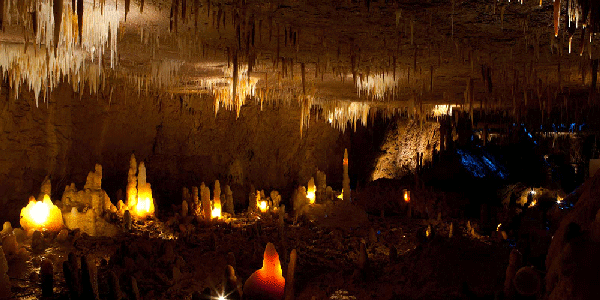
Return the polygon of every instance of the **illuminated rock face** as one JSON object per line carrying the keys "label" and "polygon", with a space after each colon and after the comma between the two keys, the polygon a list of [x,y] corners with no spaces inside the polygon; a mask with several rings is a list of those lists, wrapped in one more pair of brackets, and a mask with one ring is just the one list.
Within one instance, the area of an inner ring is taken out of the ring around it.
{"label": "illuminated rock face", "polygon": [[[102,166],[97,164],[94,171],[89,173],[83,190],[78,191],[74,183],[66,187],[62,197],[61,208],[66,227],[72,230],[78,228],[82,231],[92,236],[113,236],[118,233],[119,229],[102,218],[103,213],[108,211],[116,214],[117,208],[112,203],[105,191],[101,189],[102,183]],[[122,210],[124,205],[120,205]]]}
{"label": "illuminated rock face", "polygon": [[261,300],[280,300],[284,297],[285,279],[282,275],[282,271],[278,253],[277,253],[273,244],[269,242],[264,253],[263,267],[252,274],[245,283],[243,289],[244,295],[244,299]]}
{"label": "illuminated rock face", "polygon": [[20,221],[21,227],[27,231],[31,232],[44,229],[57,232],[64,227],[62,214],[60,209],[52,203],[49,196],[45,195],[43,201],[36,201],[32,196],[28,205],[21,210]]}
{"label": "illuminated rock face", "polygon": [[426,123],[420,126],[417,121],[411,120],[409,121],[400,121],[397,125],[397,129],[389,132],[384,143],[381,148],[384,153],[377,160],[375,169],[372,175],[372,179],[375,180],[382,178],[399,178],[410,170],[414,170],[417,166],[416,157],[417,153],[423,153],[423,162],[431,160],[433,149],[437,148],[439,144],[439,123]]}

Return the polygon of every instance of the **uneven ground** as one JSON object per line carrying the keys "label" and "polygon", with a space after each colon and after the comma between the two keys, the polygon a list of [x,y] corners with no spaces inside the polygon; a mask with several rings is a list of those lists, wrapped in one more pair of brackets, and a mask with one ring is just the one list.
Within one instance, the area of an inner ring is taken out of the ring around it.
{"label": "uneven ground", "polygon": [[[335,294],[345,290],[356,299],[453,299],[470,295],[489,296],[501,291],[510,248],[505,243],[469,237],[455,222],[456,233],[453,238],[448,238],[447,223],[399,217],[370,217],[358,227],[358,220],[367,217],[359,210],[342,206],[342,211],[355,213],[354,222],[334,218],[328,222],[313,222],[308,219],[295,225],[287,220],[283,239],[279,235],[275,216],[264,216],[256,223],[240,227],[242,218],[230,225],[194,226],[193,233],[183,234],[177,229],[174,234],[175,240],[158,238],[158,232],[167,233],[172,229],[159,222],[136,226],[134,232],[111,238],[80,237],[75,239],[71,235],[66,243],[48,241],[50,246],[44,253],[33,254],[27,241],[23,246],[28,250],[20,255],[9,256],[10,275],[16,298],[37,299],[41,292],[38,284],[30,279],[44,257],[54,261],[57,299],[66,299],[67,293],[62,273],[62,264],[69,252],[90,257],[99,265],[98,269],[101,298],[108,297],[107,271],[112,269],[121,279],[121,287],[126,293],[128,276],[135,276],[143,299],[186,299],[194,291],[201,291],[208,286],[220,292],[225,266],[232,263],[227,253],[234,253],[237,276],[242,282],[262,265],[262,254],[267,242],[273,242],[279,252],[285,275],[290,249],[297,249],[296,299],[335,299]],[[361,240],[368,244],[369,267],[364,276],[353,275],[356,268]],[[431,224],[436,234],[433,239],[424,239],[425,224]],[[376,232],[378,242],[372,242],[368,236],[370,227]],[[391,246],[397,248],[398,258],[390,258]],[[173,275],[173,266],[181,270],[181,275]],[[180,221],[171,221],[173,228]],[[463,291],[465,283],[469,291]]]}

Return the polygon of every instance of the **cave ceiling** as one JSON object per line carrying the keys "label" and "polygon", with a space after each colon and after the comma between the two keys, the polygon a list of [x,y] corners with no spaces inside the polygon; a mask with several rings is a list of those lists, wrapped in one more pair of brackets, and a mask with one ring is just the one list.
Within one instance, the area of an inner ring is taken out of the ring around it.
{"label": "cave ceiling", "polygon": [[7,87],[34,92],[37,101],[44,101],[50,91],[62,81],[67,81],[78,92],[111,94],[114,88],[137,89],[141,95],[168,94],[189,97],[206,94],[216,109],[240,110],[241,105],[251,103],[282,103],[300,107],[307,111],[317,105],[327,111],[330,122],[345,123],[346,119],[360,119],[375,109],[391,112],[420,105],[463,104],[471,99],[498,108],[511,107],[517,99],[554,97],[567,91],[589,90],[592,84],[593,62],[599,57],[598,27],[599,1],[485,1],[481,0],[427,1],[323,1],[313,0],[299,1],[131,0],[0,0],[3,4],[0,40],[0,67]]}

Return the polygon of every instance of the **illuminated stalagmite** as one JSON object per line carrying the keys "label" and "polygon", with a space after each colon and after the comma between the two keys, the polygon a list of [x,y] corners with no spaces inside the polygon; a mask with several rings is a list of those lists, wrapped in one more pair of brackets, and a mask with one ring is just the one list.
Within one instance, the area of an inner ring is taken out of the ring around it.
{"label": "illuminated stalagmite", "polygon": [[345,149],[343,163],[343,188],[342,192],[343,196],[342,199],[346,201],[350,200],[350,180],[348,172],[348,153],[347,149]]}

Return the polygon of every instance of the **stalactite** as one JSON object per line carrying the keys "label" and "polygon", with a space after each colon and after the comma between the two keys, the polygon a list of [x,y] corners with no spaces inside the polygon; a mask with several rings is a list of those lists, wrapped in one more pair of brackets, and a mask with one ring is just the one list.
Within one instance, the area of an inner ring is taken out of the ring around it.
{"label": "stalactite", "polygon": [[82,40],[83,30],[83,21],[84,9],[83,0],[77,0],[77,13],[78,21],[79,39],[79,43],[80,45],[84,42]]}
{"label": "stalactite", "polygon": [[53,0],[53,5],[54,27],[54,33],[53,37],[54,45],[54,53],[56,57],[57,48],[59,43],[59,38],[61,26],[63,10],[63,1],[61,0]]}
{"label": "stalactite", "polygon": [[140,14],[143,13],[144,7],[144,2],[145,2],[144,0],[140,0]]}
{"label": "stalactite", "polygon": [[555,37],[558,37],[558,35],[560,24],[560,14],[561,4],[561,0],[555,0],[554,3],[554,14],[553,18],[554,22],[554,33]]}
{"label": "stalactite", "polygon": [[127,16],[129,12],[130,8],[130,1],[132,0],[125,0],[125,21],[127,21]]}
{"label": "stalactite", "polygon": [[0,0],[0,31],[4,31],[3,23],[4,21],[4,0]]}

